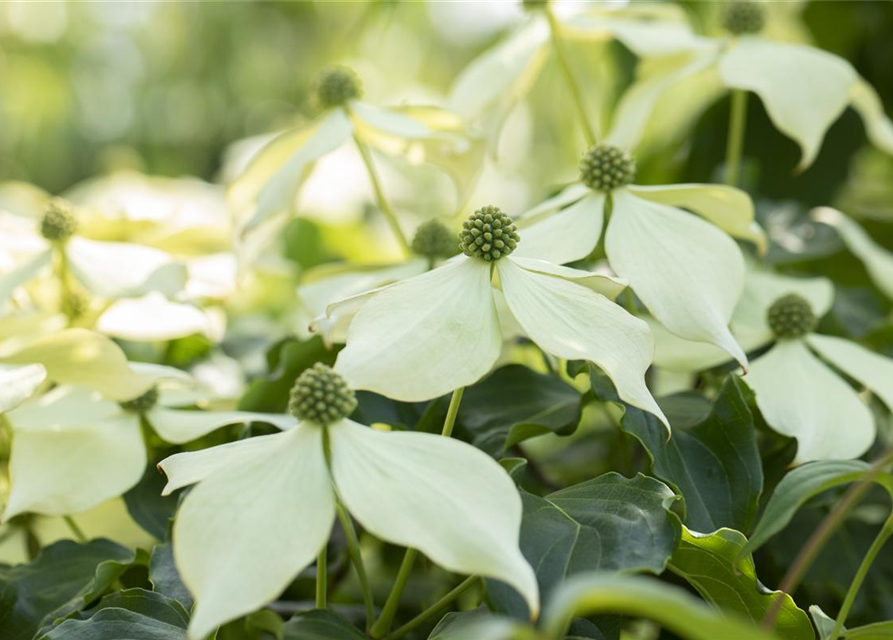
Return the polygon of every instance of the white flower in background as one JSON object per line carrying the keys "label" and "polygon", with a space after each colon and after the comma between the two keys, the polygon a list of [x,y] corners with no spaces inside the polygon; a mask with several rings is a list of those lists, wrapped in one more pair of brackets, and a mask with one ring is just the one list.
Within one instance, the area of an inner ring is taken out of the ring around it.
{"label": "white flower in background", "polygon": [[[597,144],[584,155],[580,165],[580,180],[526,213],[517,221],[522,240],[517,254],[561,264],[585,258],[598,246],[607,219],[604,246],[611,268],[626,280],[651,313],[671,331],[688,340],[713,343],[726,351],[746,367],[746,356],[728,329],[729,319],[743,289],[745,270],[743,255],[731,236],[753,241],[761,250],[765,243],[763,232],[754,220],[754,207],[747,193],[732,187],[709,184],[686,184],[659,186],[634,186],[636,163],[631,153],[610,144]],[[610,219],[605,212],[610,204]]]}
{"label": "white flower in background", "polygon": [[[665,419],[642,378],[651,361],[654,343],[645,323],[631,315],[612,301],[625,286],[622,282],[595,273],[556,266],[545,261],[513,256],[519,238],[511,218],[494,206],[477,210],[464,224],[460,237],[465,253],[424,274],[330,305],[327,315],[338,324],[329,328],[333,340],[347,342],[334,367],[356,389],[368,389],[402,401],[422,401],[474,383],[490,371],[500,354],[504,338],[497,311],[496,295],[504,294],[506,308],[528,337],[544,351],[558,358],[589,360],[602,368],[613,381],[621,399]],[[572,242],[577,230],[570,229],[567,241]]]}
{"label": "white flower in background", "polygon": [[812,217],[815,221],[826,224],[834,228],[845,245],[864,265],[872,281],[884,295],[893,301],[893,253],[875,242],[867,232],[861,226],[841,212],[829,207],[821,207],[813,210]]}
{"label": "white flower in background", "polygon": [[[538,77],[550,53],[551,28],[542,3],[524,3],[532,8],[510,35],[475,59],[460,73],[451,90],[448,106],[471,122],[478,123],[494,143],[502,124],[512,107],[528,93]],[[685,49],[679,42],[690,32],[684,11],[679,7],[665,4],[636,2],[620,8],[603,8],[566,16],[560,3],[553,14],[561,37],[599,41],[616,38],[638,55],[665,55]]]}
{"label": "white flower in background", "polygon": [[[696,75],[707,77],[726,90],[740,90],[756,93],[762,101],[773,124],[800,145],[802,156],[798,169],[803,170],[811,165],[819,151],[826,132],[849,105],[862,116],[870,142],[893,155],[893,123],[887,118],[877,93],[845,59],[805,44],[775,41],[763,35],[767,9],[772,9],[772,3],[735,1],[724,3],[720,18],[727,35],[711,38],[695,35],[690,28],[667,34],[667,51],[638,51],[639,55],[660,71],[648,75],[631,87],[619,104],[617,117],[627,122],[609,142],[628,148],[637,145],[655,105],[664,93]],[[719,96],[723,94],[705,90],[705,94]]]}
{"label": "white flower in background", "polygon": [[184,395],[175,388],[165,389],[165,381],[179,380],[180,385],[189,377],[179,370],[157,366],[148,368],[131,365],[134,376],[150,387],[140,395],[126,400],[117,400],[83,387],[62,385],[6,414],[12,429],[12,443],[10,461],[11,489],[3,520],[25,512],[47,515],[65,515],[84,511],[106,500],[123,494],[137,483],[145,472],[148,456],[141,423],[145,423],[167,442],[177,444],[188,442],[228,424],[253,421],[281,424],[283,416],[230,411],[180,410]]}
{"label": "white flower in background", "polygon": [[[824,278],[795,278],[753,271],[748,274],[745,292],[734,313],[731,326],[741,345],[749,352],[772,344],[768,351],[754,359],[744,380],[756,394],[756,401],[768,424],[780,433],[797,439],[798,449],[795,460],[796,464],[825,459],[851,459],[862,455],[874,441],[876,429],[871,412],[855,389],[835,371],[841,371],[873,393],[889,408],[893,409],[893,360],[878,355],[850,340],[813,333],[816,324],[830,309],[833,303],[833,284]],[[657,346],[654,364],[674,371],[699,371],[728,361],[727,355],[712,346],[684,341],[652,324]]]}
{"label": "white flower in background", "polygon": [[[325,112],[308,126],[288,130],[276,136],[255,155],[245,170],[230,186],[229,195],[238,223],[237,232],[241,250],[249,262],[265,250],[287,221],[301,187],[316,162],[353,138],[364,156],[369,153],[365,144],[387,153],[404,155],[415,163],[430,162],[442,167],[457,183],[457,190],[464,193],[474,181],[466,175],[469,170],[461,156],[473,146],[463,135],[463,125],[459,116],[436,108],[410,107],[382,108],[361,100],[361,83],[351,69],[336,66],[321,73],[316,88],[316,100]],[[458,203],[464,202],[464,195],[459,195]]]}
{"label": "white flower in background", "polygon": [[304,568],[311,564],[328,542],[335,515],[338,499],[366,530],[384,541],[418,550],[447,570],[505,580],[522,594],[533,613],[539,610],[538,585],[533,571],[518,548],[522,505],[513,481],[496,461],[468,444],[438,435],[410,432],[380,432],[346,419],[356,406],[355,396],[341,377],[319,363],[300,375],[291,393],[290,412],[278,425],[284,432],[172,456],[158,465],[170,478],[164,494],[198,483],[182,502],[173,529],[174,554],[180,574],[197,601],[189,625],[189,638],[202,640],[219,625],[249,613],[276,599]]}

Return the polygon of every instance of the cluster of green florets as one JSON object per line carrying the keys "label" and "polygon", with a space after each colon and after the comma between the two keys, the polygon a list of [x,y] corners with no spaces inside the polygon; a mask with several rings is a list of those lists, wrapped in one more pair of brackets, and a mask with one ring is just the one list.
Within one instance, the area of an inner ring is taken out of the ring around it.
{"label": "cluster of green florets", "polygon": [[512,253],[520,240],[516,227],[511,217],[501,211],[497,206],[486,206],[474,212],[463,224],[463,228],[459,234],[460,242],[459,247],[466,255],[488,261],[495,261]]}
{"label": "cluster of green florets", "polygon": [[783,339],[798,338],[812,331],[817,323],[817,319],[808,301],[800,295],[794,294],[787,294],[777,299],[769,308],[767,314],[767,321],[771,329],[777,338]]}
{"label": "cluster of green florets", "polygon": [[765,21],[764,9],[759,2],[738,0],[725,3],[721,15],[721,26],[730,33],[737,35],[758,33],[763,29]]}
{"label": "cluster of green florets", "polygon": [[291,414],[301,421],[309,421],[321,425],[326,425],[347,417],[357,408],[357,400],[354,392],[340,375],[322,363],[318,363],[305,370],[297,379],[291,391],[288,409]]}
{"label": "cluster of green florets", "polygon": [[362,92],[362,85],[360,79],[352,69],[342,66],[336,66],[324,70],[319,74],[315,86],[316,99],[321,107],[325,109],[343,105],[353,99],[361,98]]}
{"label": "cluster of green florets", "polygon": [[48,240],[56,242],[63,242],[71,237],[77,230],[77,221],[70,205],[62,199],[52,199],[47,203],[45,212],[40,224],[40,231],[42,236]]}
{"label": "cluster of green florets", "polygon": [[443,224],[436,220],[430,220],[419,226],[412,241],[411,247],[413,252],[417,255],[433,259],[450,257],[456,253],[455,235]]}
{"label": "cluster of green florets", "polygon": [[631,153],[621,148],[607,144],[596,144],[583,157],[579,165],[582,182],[592,189],[597,191],[608,192],[631,183],[635,179],[637,167],[636,162]]}
{"label": "cluster of green florets", "polygon": [[129,400],[118,403],[124,410],[139,413],[144,413],[152,409],[157,403],[159,395],[157,387],[153,387],[141,395]]}

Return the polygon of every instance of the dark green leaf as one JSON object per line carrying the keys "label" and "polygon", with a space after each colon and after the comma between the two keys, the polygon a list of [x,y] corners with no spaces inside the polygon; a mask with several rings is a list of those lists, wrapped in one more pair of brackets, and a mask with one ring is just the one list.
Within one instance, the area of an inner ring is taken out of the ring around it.
{"label": "dark green leaf", "polygon": [[174,563],[172,547],[170,542],[155,545],[152,552],[149,567],[149,578],[155,591],[175,600],[181,603],[185,608],[190,609],[193,603],[193,598],[183,583]]}
{"label": "dark green leaf", "polygon": [[681,543],[669,562],[669,569],[690,583],[705,600],[714,604],[724,611],[736,614],[757,624],[762,620],[777,597],[782,596],[782,606],[778,614],[775,630],[779,637],[789,640],[813,640],[813,630],[808,615],[797,607],[790,595],[767,591],[758,580],[752,558],[740,554],[747,541],[744,535],[732,529],[721,529],[708,535],[694,534],[683,527]]}
{"label": "dark green leaf", "polygon": [[[672,436],[668,441],[665,427],[652,415],[634,407],[626,406],[621,425],[624,430],[639,439],[651,457],[654,475],[678,489],[685,502],[684,523],[694,530],[708,532],[724,527],[748,530],[756,514],[763,483],[762,465],[756,443],[753,417],[747,405],[742,384],[736,376],[729,376],[712,406],[704,397],[694,394],[682,394],[662,399],[661,404],[672,426]],[[593,392],[604,399],[619,402],[612,387],[605,384],[604,374],[592,372]]]}
{"label": "dark green leaf", "polygon": [[344,619],[331,612],[322,610],[315,610],[294,616],[284,625],[284,640],[366,640],[366,636]]}
{"label": "dark green leaf", "polygon": [[166,539],[169,521],[173,516],[177,506],[177,496],[162,496],[162,491],[166,483],[166,478],[153,465],[149,465],[140,482],[123,495],[125,504],[130,515],[141,527],[157,539]]}
{"label": "dark green leaf", "polygon": [[468,388],[465,392],[459,414],[459,421],[471,434],[474,445],[496,456],[504,455],[506,449],[527,439],[550,432],[565,436],[575,431],[580,421],[582,394],[556,376],[537,373],[521,365],[508,365],[497,370],[483,381]]}
{"label": "dark green leaf", "polygon": [[[662,572],[679,541],[682,530],[677,516],[668,509],[677,498],[667,486],[657,480],[641,475],[628,479],[616,473],[609,473],[592,480],[560,490],[542,498],[529,494],[522,494],[524,509],[520,538],[521,551],[536,571],[542,600],[547,601],[554,590],[570,575],[585,572],[625,572],[648,571],[658,574]],[[516,593],[501,583],[492,580],[488,582],[491,599],[499,610],[524,619],[529,617],[527,607]]]}
{"label": "dark green leaf", "polygon": [[443,617],[429,636],[429,640],[469,640],[473,638],[492,640],[509,640],[515,637],[515,630],[520,626],[514,621],[494,614],[482,607],[474,610],[461,612],[452,612]]}
{"label": "dark green leaf", "polygon": [[60,625],[38,638],[38,640],[187,640],[186,628],[154,619],[133,611],[120,608],[104,608],[86,620],[67,620]]}

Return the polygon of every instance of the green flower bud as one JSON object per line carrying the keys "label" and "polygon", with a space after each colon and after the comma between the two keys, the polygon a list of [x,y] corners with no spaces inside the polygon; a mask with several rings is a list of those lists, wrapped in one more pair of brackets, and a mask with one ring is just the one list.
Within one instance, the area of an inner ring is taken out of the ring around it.
{"label": "green flower bud", "polygon": [[579,165],[582,182],[592,189],[597,191],[608,192],[631,183],[635,178],[637,169],[635,160],[630,152],[615,146],[607,144],[596,144],[583,157]]}
{"label": "green flower bud", "polygon": [[726,3],[722,10],[720,21],[723,28],[730,33],[736,35],[759,33],[763,29],[765,22],[765,11],[758,1],[736,0]]}
{"label": "green flower bud", "polygon": [[321,425],[326,425],[348,417],[358,406],[355,394],[343,378],[329,367],[321,363],[316,364],[302,372],[295,382],[290,394],[288,409],[293,416],[302,421],[309,421]]}
{"label": "green flower bud", "polygon": [[431,259],[444,258],[450,257],[456,253],[455,235],[443,224],[436,220],[430,220],[419,226],[412,241],[411,248],[415,254]]}
{"label": "green flower bud", "polygon": [[777,338],[782,339],[798,338],[812,331],[817,324],[817,319],[808,301],[800,295],[794,294],[787,294],[777,299],[769,308],[767,314],[767,321],[771,329]]}
{"label": "green flower bud", "polygon": [[353,70],[344,66],[336,66],[324,70],[319,74],[315,86],[316,99],[322,108],[327,109],[343,105],[350,100],[359,98],[363,95],[361,81]]}
{"label": "green flower bud", "polygon": [[118,403],[124,410],[142,414],[152,409],[157,403],[159,395],[157,387],[154,386],[143,394],[133,399]]}
{"label": "green flower bud", "polygon": [[64,200],[54,198],[47,203],[45,212],[40,224],[40,231],[42,236],[48,240],[52,241],[63,242],[70,238],[77,230],[77,221],[69,204]]}
{"label": "green flower bud", "polygon": [[69,291],[64,296],[61,303],[61,310],[67,317],[73,320],[80,318],[89,310],[90,305],[90,301],[88,297],[81,293],[73,291]]}
{"label": "green flower bud", "polygon": [[485,206],[478,210],[463,223],[463,229],[459,232],[460,243],[459,247],[466,255],[488,261],[495,261],[510,254],[516,248],[520,238],[512,219],[495,206]]}

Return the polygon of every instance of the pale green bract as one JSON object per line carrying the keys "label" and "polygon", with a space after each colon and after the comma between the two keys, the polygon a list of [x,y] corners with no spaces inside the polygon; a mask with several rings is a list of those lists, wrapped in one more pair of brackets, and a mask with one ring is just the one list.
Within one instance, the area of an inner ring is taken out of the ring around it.
{"label": "pale green bract", "polygon": [[[292,423],[284,432],[170,457],[159,465],[170,479],[164,493],[198,482],[183,502],[174,525],[174,551],[180,573],[197,600],[190,624],[190,639],[201,640],[221,624],[244,615],[276,599],[301,570],[310,564],[327,542],[335,516],[336,493],[363,527],[382,540],[417,549],[447,570],[496,578],[507,582],[520,592],[533,612],[540,610],[536,576],[518,548],[522,503],[512,480],[497,462],[474,447],[452,439],[426,433],[384,433],[344,419],[325,427],[288,418]],[[329,462],[323,447],[324,428],[328,433]]]}

